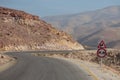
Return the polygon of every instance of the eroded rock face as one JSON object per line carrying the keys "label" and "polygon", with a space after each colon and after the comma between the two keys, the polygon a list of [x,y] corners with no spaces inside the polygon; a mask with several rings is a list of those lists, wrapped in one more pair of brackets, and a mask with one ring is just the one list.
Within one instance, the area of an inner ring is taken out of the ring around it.
{"label": "eroded rock face", "polygon": [[26,13],[24,11],[20,11],[12,9],[0,7],[0,14],[7,15],[5,16],[10,16],[15,18],[28,19],[39,20],[39,17],[37,16]]}
{"label": "eroded rock face", "polygon": [[0,7],[0,50],[72,50],[72,49],[76,50],[80,49],[84,49],[82,45],[79,44],[75,41],[69,35],[62,31],[59,31],[51,26],[51,25],[40,19],[38,18],[40,17],[36,16],[23,12],[25,11],[21,11],[5,8]]}

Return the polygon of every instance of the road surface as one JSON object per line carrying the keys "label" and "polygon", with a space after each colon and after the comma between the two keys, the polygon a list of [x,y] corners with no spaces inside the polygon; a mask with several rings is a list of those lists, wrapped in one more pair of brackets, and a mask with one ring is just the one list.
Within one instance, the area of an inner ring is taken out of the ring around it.
{"label": "road surface", "polygon": [[74,64],[63,60],[53,58],[41,57],[37,57],[30,54],[18,53],[7,53],[7,54],[12,56],[17,57],[17,62],[16,64],[5,71],[0,73],[0,80],[93,80],[91,76],[81,69],[77,66],[73,65]]}

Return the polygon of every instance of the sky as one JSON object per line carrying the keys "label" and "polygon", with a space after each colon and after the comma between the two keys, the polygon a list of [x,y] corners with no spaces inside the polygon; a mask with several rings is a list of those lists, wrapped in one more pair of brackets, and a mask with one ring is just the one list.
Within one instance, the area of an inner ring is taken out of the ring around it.
{"label": "sky", "polygon": [[25,11],[32,14],[37,15],[41,17],[49,16],[62,15],[71,14],[84,12],[98,9],[101,9],[109,6],[120,5],[120,0],[0,0],[0,6],[5,7],[16,9]]}

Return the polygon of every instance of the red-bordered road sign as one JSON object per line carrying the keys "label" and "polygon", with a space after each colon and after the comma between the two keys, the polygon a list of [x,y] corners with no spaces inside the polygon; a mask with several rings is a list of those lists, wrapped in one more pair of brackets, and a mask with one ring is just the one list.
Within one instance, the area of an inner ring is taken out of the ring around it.
{"label": "red-bordered road sign", "polygon": [[106,50],[103,48],[99,49],[97,51],[97,56],[101,58],[104,58],[107,54]]}
{"label": "red-bordered road sign", "polygon": [[106,47],[105,42],[102,40],[98,45],[98,49],[105,49]]}

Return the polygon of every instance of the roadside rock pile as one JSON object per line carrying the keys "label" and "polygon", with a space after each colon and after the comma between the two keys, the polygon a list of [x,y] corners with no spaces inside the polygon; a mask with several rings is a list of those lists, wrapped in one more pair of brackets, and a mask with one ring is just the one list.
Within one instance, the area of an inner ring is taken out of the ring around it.
{"label": "roadside rock pile", "polygon": [[13,60],[13,58],[8,56],[9,55],[6,55],[0,54],[0,65],[2,65],[9,62]]}

